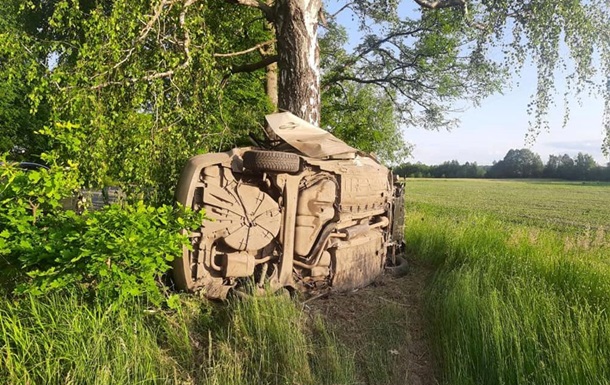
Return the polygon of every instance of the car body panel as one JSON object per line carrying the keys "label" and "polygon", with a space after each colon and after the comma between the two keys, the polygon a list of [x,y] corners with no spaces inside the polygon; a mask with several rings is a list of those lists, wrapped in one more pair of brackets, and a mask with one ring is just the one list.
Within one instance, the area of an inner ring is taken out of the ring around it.
{"label": "car body panel", "polygon": [[341,155],[352,158],[358,151],[345,143],[328,132],[305,121],[287,112],[266,115],[266,120],[269,126],[274,133],[283,140],[306,156],[319,159]]}

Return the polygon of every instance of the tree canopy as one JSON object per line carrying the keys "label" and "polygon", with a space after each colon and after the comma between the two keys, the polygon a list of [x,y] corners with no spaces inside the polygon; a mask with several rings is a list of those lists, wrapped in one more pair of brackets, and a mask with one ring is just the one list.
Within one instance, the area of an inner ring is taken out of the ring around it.
{"label": "tree canopy", "polygon": [[[529,107],[532,135],[549,128],[547,115],[556,95],[555,80],[559,73],[567,79],[566,101],[590,91],[606,99],[606,150],[610,149],[610,66],[609,3],[604,0],[576,1],[459,0],[351,1],[334,3],[333,11],[321,0],[70,0],[6,0],[0,7],[0,75],[2,91],[0,99],[0,151],[17,146],[26,147],[34,154],[52,145],[66,159],[77,160],[89,185],[117,182],[170,192],[184,159],[200,152],[220,150],[243,142],[247,136],[257,130],[264,114],[273,110],[273,75],[276,62],[279,108],[291,108],[295,114],[318,121],[349,143],[377,153],[382,159],[399,162],[408,149],[399,127],[406,125],[435,129],[455,126],[453,111],[501,90],[529,62],[537,68],[538,84]],[[358,29],[359,41],[349,41],[347,30]],[[32,133],[42,129],[49,137],[42,140]],[[354,21],[348,26],[340,23],[351,17]],[[66,145],[66,132],[73,140]]]}
{"label": "tree canopy", "polygon": [[[250,19],[252,11],[244,9],[219,10],[199,1],[89,0],[9,1],[3,3],[2,12],[14,18],[14,25],[3,27],[0,37],[3,49],[3,75],[13,80],[15,92],[21,92],[19,100],[23,105],[14,104],[20,114],[5,123],[29,135],[40,129],[50,138],[47,148],[55,148],[64,158],[77,161],[87,185],[119,184],[137,186],[139,190],[162,194],[161,200],[168,199],[185,159],[198,153],[230,147],[256,127],[260,117],[273,108],[264,96],[261,73],[236,79],[223,86],[223,68],[213,54],[231,40],[247,43],[240,34],[222,33],[230,21],[232,33],[240,26],[237,21]],[[49,111],[45,122],[35,125],[33,119],[43,109]],[[30,114],[30,124],[20,124],[17,118],[24,114]],[[206,24],[213,22],[212,26],[220,35],[216,39]]]}
{"label": "tree canopy", "polygon": [[534,153],[530,149],[524,148],[526,149],[512,149],[505,155],[504,159],[494,164],[487,173],[489,177],[510,178],[533,178],[542,176],[544,165],[539,155]]}

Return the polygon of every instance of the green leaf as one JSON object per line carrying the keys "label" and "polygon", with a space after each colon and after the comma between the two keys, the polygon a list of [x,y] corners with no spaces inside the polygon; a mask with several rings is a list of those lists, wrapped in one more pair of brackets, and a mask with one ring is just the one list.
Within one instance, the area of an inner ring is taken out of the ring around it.
{"label": "green leaf", "polygon": [[181,307],[181,304],[179,295],[175,294],[173,294],[169,296],[166,301],[167,305],[170,309],[177,310]]}
{"label": "green leaf", "polygon": [[36,183],[41,179],[41,173],[37,171],[31,171],[28,173],[28,177],[29,181],[35,184]]}

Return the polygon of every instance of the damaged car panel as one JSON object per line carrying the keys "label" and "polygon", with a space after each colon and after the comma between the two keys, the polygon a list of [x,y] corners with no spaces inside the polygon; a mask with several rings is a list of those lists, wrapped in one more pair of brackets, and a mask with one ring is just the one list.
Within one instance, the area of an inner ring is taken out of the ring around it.
{"label": "damaged car panel", "polygon": [[187,230],[193,248],[184,248],[182,256],[174,262],[173,276],[178,288],[189,291],[203,290],[206,297],[224,299],[230,290],[238,288],[247,280],[254,280],[257,286],[275,289],[286,288],[308,292],[330,289],[346,290],[367,285],[382,272],[386,263],[401,251],[403,227],[404,208],[395,207],[403,204],[393,180],[392,172],[369,156],[365,156],[327,132],[315,127],[288,113],[267,115],[269,126],[282,141],[272,150],[257,148],[237,148],[225,153],[205,154],[191,158],[182,172],[177,192],[177,201],[194,210],[204,209],[208,219],[197,229]]}
{"label": "damaged car panel", "polygon": [[328,132],[305,121],[289,113],[276,113],[278,114],[267,115],[266,119],[268,126],[276,136],[306,156],[313,158],[323,159],[329,157],[341,155],[348,157],[353,157],[358,151]]}

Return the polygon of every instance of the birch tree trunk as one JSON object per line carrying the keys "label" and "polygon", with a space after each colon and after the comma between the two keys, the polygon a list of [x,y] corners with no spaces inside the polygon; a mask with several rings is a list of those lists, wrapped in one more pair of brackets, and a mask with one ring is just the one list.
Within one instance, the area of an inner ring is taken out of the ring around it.
{"label": "birch tree trunk", "polygon": [[278,105],[278,84],[277,67],[277,63],[272,63],[266,67],[266,82],[265,87],[266,93],[274,107],[274,110],[277,111]]}
{"label": "birch tree trunk", "polygon": [[278,109],[286,110],[315,125],[320,125],[320,81],[319,52],[317,32],[318,19],[322,3],[322,0],[277,0],[275,7],[275,18],[274,22],[277,39],[279,77],[278,82]]}

